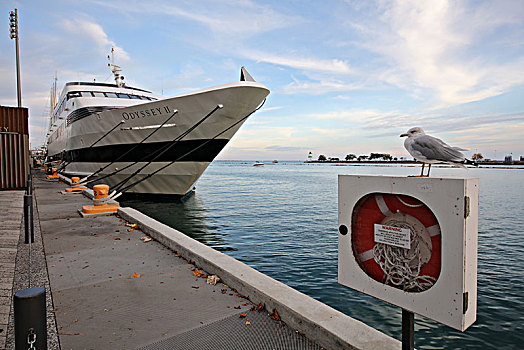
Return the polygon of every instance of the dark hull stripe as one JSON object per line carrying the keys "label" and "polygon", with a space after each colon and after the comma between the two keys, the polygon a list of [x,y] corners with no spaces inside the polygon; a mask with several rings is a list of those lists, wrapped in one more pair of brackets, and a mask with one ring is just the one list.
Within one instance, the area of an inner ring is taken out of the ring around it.
{"label": "dark hull stripe", "polygon": [[85,107],[77,109],[70,113],[67,117],[67,126],[68,126],[74,122],[89,116],[94,113],[100,113],[105,111],[115,109],[119,107],[101,106],[92,106],[90,107]]}
{"label": "dark hull stripe", "polygon": [[[211,162],[225,146],[229,140],[223,139],[213,139],[209,140],[195,140],[181,141],[177,143],[155,161],[158,162],[181,161],[188,162]],[[53,159],[61,159],[70,162],[97,162],[108,163],[114,161],[135,145],[133,144],[121,144],[117,145],[112,145],[66,151],[63,155],[55,155]],[[155,142],[142,144],[118,161],[121,162],[150,161],[170,142]]]}

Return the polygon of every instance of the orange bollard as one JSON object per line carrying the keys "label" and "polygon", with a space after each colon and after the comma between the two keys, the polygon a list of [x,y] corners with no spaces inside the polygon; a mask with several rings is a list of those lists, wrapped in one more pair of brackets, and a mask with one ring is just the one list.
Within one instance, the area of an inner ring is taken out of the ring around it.
{"label": "orange bollard", "polygon": [[81,213],[83,216],[106,215],[116,213],[119,207],[118,203],[106,203],[109,191],[109,185],[94,185],[93,190],[94,194],[93,205],[88,205],[82,206]]}
{"label": "orange bollard", "polygon": [[58,169],[56,168],[52,168],[52,175],[49,175],[48,174],[47,179],[59,179],[58,173]]}
{"label": "orange bollard", "polygon": [[71,178],[72,182],[72,186],[71,188],[67,188],[66,187],[65,192],[72,193],[77,193],[81,192],[86,189],[86,187],[76,185],[79,183],[80,179],[79,177],[73,177]]}

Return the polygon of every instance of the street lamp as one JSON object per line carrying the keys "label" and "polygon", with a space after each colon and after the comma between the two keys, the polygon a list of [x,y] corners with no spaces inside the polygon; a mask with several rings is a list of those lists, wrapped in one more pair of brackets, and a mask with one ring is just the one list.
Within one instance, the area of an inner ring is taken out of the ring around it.
{"label": "street lamp", "polygon": [[18,24],[17,11],[16,7],[14,11],[10,11],[10,38],[15,39],[16,51],[17,78],[17,91],[18,107],[22,107],[21,92],[21,86],[19,56],[19,43]]}

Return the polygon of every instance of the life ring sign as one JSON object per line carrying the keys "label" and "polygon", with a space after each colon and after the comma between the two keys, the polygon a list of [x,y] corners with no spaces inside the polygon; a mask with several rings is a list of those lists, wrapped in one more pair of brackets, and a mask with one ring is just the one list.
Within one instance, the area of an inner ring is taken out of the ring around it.
{"label": "life ring sign", "polygon": [[441,236],[440,227],[434,214],[425,204],[410,196],[394,194],[371,193],[361,198],[357,203],[352,212],[352,245],[353,253],[362,269],[375,280],[402,290],[412,292],[420,292],[431,288],[439,278],[441,266]]}
{"label": "life ring sign", "polygon": [[339,175],[339,261],[338,265],[339,283],[463,331],[476,320],[476,293],[478,210],[478,179],[393,177],[381,176]]}

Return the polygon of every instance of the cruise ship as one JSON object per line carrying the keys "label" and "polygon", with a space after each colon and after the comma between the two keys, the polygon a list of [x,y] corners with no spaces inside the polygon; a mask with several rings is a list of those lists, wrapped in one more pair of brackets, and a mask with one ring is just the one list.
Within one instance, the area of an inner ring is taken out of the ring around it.
{"label": "cruise ship", "polygon": [[270,91],[263,84],[256,82],[243,66],[240,71],[240,81],[233,82],[167,98],[145,90],[125,85],[120,66],[114,65],[114,58],[107,57],[112,61],[108,65],[114,75],[115,83],[84,82],[68,82],[53,106],[46,144],[48,161],[60,162],[60,172],[66,176],[79,176],[84,184],[104,183],[120,193],[155,194],[183,196],[191,192],[195,183],[209,165],[249,117],[262,106]]}

